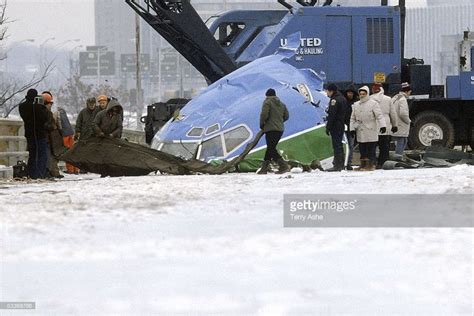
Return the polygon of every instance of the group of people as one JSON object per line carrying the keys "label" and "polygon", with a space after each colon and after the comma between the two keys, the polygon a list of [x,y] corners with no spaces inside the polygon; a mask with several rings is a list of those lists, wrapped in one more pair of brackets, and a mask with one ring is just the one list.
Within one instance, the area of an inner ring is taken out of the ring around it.
{"label": "group of people", "polygon": [[[352,156],[355,140],[359,144],[360,158],[360,167],[356,170],[365,171],[372,171],[378,168],[382,168],[384,163],[389,159],[390,141],[394,140],[396,144],[395,150],[396,154],[402,155],[407,144],[410,126],[409,110],[407,99],[411,94],[411,86],[407,83],[402,83],[401,91],[392,98],[386,96],[382,84],[373,84],[372,89],[372,95],[368,86],[363,86],[357,90],[352,86],[348,87],[343,96],[338,90],[336,85],[330,84],[326,87],[327,94],[330,98],[326,129],[326,133],[331,136],[334,153],[333,167],[327,171],[340,171],[344,169],[344,154],[342,143],[345,134],[349,149],[348,161],[346,166],[346,170],[352,170]],[[376,146],[379,146],[379,156],[376,157]]]}
{"label": "group of people", "polygon": [[[395,153],[402,155],[407,144],[410,126],[409,110],[407,99],[411,94],[411,86],[405,82],[401,86],[401,91],[392,98],[386,96],[382,84],[373,84],[372,93],[367,85],[357,89],[351,84],[342,95],[335,84],[328,84],[325,91],[330,99],[327,112],[326,134],[331,136],[334,154],[333,167],[326,171],[332,171],[353,170],[352,164],[354,145],[356,141],[359,145],[360,155],[360,166],[355,170],[366,171],[372,171],[383,166],[388,159],[391,139],[396,142]],[[277,97],[274,89],[267,89],[266,98],[263,103],[260,118],[260,127],[265,135],[267,147],[263,163],[258,173],[265,174],[269,171],[271,160],[275,161],[279,167],[278,173],[284,173],[289,171],[289,166],[280,155],[276,148],[283,134],[285,121],[289,120],[289,115],[286,105]],[[344,157],[343,142],[345,136],[349,147],[348,160],[346,166]],[[379,146],[379,154],[376,158],[376,146]]]}
{"label": "group of people", "polygon": [[[24,124],[25,136],[27,140],[28,158],[28,175],[30,179],[62,178],[58,165],[58,158],[66,150],[72,147],[75,141],[88,139],[93,136],[101,137],[106,136],[120,138],[122,133],[123,119],[123,108],[116,99],[102,95],[97,98],[87,98],[86,106],[77,117],[75,130],[72,126],[65,110],[59,106],[53,113],[54,98],[51,92],[45,91],[40,95],[36,89],[29,89],[24,100],[19,106],[19,112]],[[67,163],[65,173],[78,174],[81,170]]]}

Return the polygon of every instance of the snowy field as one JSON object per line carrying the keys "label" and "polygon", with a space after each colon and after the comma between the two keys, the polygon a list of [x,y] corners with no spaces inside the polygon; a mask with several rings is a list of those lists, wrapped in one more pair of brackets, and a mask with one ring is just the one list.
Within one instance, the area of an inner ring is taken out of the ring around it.
{"label": "snowy field", "polygon": [[283,193],[427,193],[432,194],[473,193],[474,167],[458,166],[449,169],[431,169],[365,172],[321,173],[259,176],[254,174],[231,174],[220,176],[156,176],[121,178],[99,178],[93,175],[71,176],[54,183],[25,183],[0,182],[0,301],[36,302],[36,311],[0,311],[1,315],[340,315],[473,315],[473,266],[474,228],[282,228]]}

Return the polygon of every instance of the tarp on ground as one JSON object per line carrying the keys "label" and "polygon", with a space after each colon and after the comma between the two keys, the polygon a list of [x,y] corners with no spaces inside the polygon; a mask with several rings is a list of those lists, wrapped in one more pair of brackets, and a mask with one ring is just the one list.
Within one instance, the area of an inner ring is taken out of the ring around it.
{"label": "tarp on ground", "polygon": [[229,171],[233,171],[236,167],[255,146],[262,136],[262,132],[259,132],[252,142],[248,144],[244,151],[241,154],[230,161],[225,161],[219,164],[207,163],[196,159],[186,160],[142,145],[131,143],[121,139],[105,137],[93,137],[87,140],[78,142],[68,151],[60,157],[60,159],[77,167],[84,171],[100,174],[106,176],[139,176],[158,171],[169,174],[180,175],[184,175],[196,173],[221,174]]}

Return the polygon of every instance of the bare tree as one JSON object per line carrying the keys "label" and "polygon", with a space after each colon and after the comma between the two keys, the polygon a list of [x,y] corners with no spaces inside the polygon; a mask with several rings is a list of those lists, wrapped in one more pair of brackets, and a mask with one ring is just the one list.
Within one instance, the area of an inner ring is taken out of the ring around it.
{"label": "bare tree", "polygon": [[[0,1],[0,43],[7,38],[8,24],[10,22],[6,15],[7,0],[3,0],[5,1]],[[6,54],[1,53],[3,54],[1,55],[0,56],[0,60],[2,60],[6,59]]]}
{"label": "bare tree", "polygon": [[53,62],[49,62],[45,67],[42,73],[38,75],[36,74],[26,83],[15,80],[11,83],[4,85],[2,93],[0,95],[0,108],[3,108],[3,117],[7,118],[13,110],[17,108],[19,104],[17,101],[17,96],[27,90],[36,86],[46,78],[54,68]]}
{"label": "bare tree", "polygon": [[129,102],[129,97],[127,93],[124,93],[122,87],[116,88],[106,84],[97,86],[82,81],[80,75],[75,75],[70,78],[67,81],[59,90],[57,94],[57,98],[62,107],[66,109],[67,112],[71,114],[77,114],[81,109],[85,107],[87,98],[93,97],[97,97],[100,95],[105,95],[111,97],[115,97],[123,104]]}
{"label": "bare tree", "polygon": [[[19,95],[27,90],[36,86],[48,76],[54,68],[54,60],[45,64],[40,73],[36,73],[26,82],[13,78],[8,78],[6,81],[4,74],[0,88],[0,108],[3,112],[3,117],[8,117],[13,110],[18,106],[18,95]],[[0,48],[3,42],[8,36],[7,32],[8,30],[8,24],[12,22],[7,17],[6,13],[7,5],[7,0],[0,0]],[[7,54],[3,53],[0,57],[0,61],[7,58]]]}

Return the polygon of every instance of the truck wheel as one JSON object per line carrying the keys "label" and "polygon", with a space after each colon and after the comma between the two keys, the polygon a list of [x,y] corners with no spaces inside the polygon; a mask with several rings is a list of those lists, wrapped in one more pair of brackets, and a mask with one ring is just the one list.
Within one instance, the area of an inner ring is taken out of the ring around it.
{"label": "truck wheel", "polygon": [[432,140],[440,139],[444,147],[452,148],[454,145],[455,136],[453,123],[448,118],[441,113],[436,111],[424,111],[415,116],[413,123],[413,127],[409,135],[410,147],[414,149],[423,149],[431,145]]}

